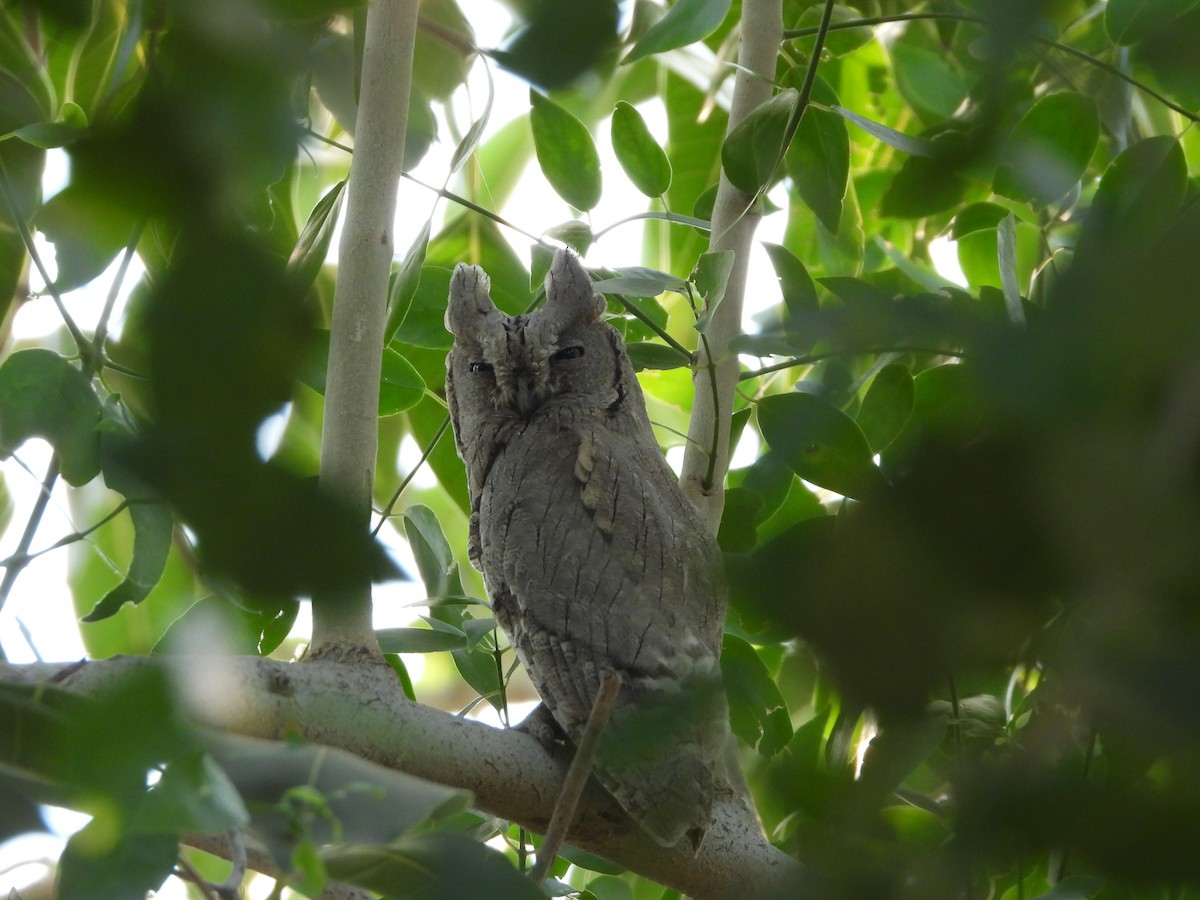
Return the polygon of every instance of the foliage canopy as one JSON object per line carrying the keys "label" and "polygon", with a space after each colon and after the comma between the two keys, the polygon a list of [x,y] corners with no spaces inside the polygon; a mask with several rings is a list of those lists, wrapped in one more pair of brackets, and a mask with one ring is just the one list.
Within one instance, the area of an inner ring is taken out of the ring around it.
{"label": "foliage canopy", "polygon": [[[743,365],[731,425],[757,457],[728,473],[720,534],[732,586],[723,667],[747,777],[769,838],[806,863],[830,897],[1200,898],[1200,480],[1200,136],[1200,5],[1179,0],[785,3],[772,99],[728,130],[729,59],[744,15],[763,0],[508,2],[516,23],[508,36],[474,34],[465,3],[424,0],[420,15],[406,153],[410,168],[435,146],[453,147],[441,209],[394,264],[383,358],[375,500],[410,544],[429,603],[422,625],[378,634],[406,693],[437,706],[485,700],[506,716],[513,661],[466,560],[467,503],[463,469],[445,432],[443,308],[454,263],[483,265],[505,312],[527,309],[558,241],[586,252],[608,233],[586,213],[619,181],[645,195],[643,257],[597,273],[637,365],[664,445],[687,431],[694,352],[731,276],[731,260],[705,251],[720,171],[781,228],[754,264],[771,266],[780,291],[733,344]],[[13,456],[31,436],[54,446],[46,493],[61,479],[79,531],[60,550],[90,656],[180,653],[201,623],[215,623],[229,652],[288,657],[300,600],[360,579],[396,577],[396,565],[351,512],[314,488],[334,277],[326,262],[353,144],[363,5],[345,1],[7,0],[0,7],[0,311],[5,342],[20,303],[50,303],[138,256],[145,269],[118,320],[110,296],[91,334],[66,317],[61,334],[8,347],[0,368],[0,455]],[[520,874],[531,848],[527,831],[470,811],[468,797],[321,747],[260,745],[198,732],[163,675],[147,671],[98,696],[0,685],[0,838],[41,827],[37,804],[69,805],[93,816],[57,864],[61,898],[143,897],[177,867],[180,835],[250,827],[295,889],[316,897],[330,876],[392,896],[541,896]],[[502,217],[528,161],[578,214],[534,240]],[[662,886],[572,850],[553,871],[582,896],[660,898]],[[528,111],[499,129],[466,84],[472,65],[503,67],[531,83]],[[40,511],[11,519],[0,604],[18,596]],[[70,184],[42,197],[46,151],[70,155]],[[418,445],[437,485],[414,487],[401,443]],[[283,408],[287,426],[269,454],[260,449],[261,422]],[[429,653],[431,676],[412,684],[399,653]],[[620,170],[602,170],[595,138],[609,133]],[[218,881],[214,860],[188,850],[189,867]],[[952,247],[963,279],[949,281],[938,248]],[[56,269],[45,270],[34,233],[54,244]],[[665,142],[646,123],[655,102],[666,116]],[[49,286],[27,300],[31,264]],[[0,522],[12,515],[0,483]],[[504,854],[481,843],[502,833]]]}

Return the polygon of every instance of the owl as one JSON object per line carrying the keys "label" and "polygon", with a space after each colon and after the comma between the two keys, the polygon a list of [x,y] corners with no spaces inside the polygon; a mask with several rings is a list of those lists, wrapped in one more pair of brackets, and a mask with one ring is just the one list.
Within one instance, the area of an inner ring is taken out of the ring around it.
{"label": "owl", "polygon": [[577,255],[560,249],[545,280],[546,304],[528,315],[507,316],[490,299],[488,278],[480,268],[459,264],[451,280],[446,326],[455,339],[447,360],[446,392],[458,451],[466,466],[471,504],[469,556],[483,576],[495,614],[559,730],[571,743],[579,740],[601,682],[610,670],[621,674],[622,685],[595,759],[594,775],[634,821],[660,845],[673,846],[686,836],[697,849],[709,820],[714,790],[723,771],[729,719],[718,665],[725,609],[719,553],[707,523],[681,490],[653,435],[641,389],[619,333],[601,319],[605,306]]}

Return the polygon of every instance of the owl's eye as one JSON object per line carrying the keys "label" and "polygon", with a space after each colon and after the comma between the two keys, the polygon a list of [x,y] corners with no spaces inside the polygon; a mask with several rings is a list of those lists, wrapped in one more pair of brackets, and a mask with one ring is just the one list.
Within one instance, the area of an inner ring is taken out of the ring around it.
{"label": "owl's eye", "polygon": [[492,365],[484,362],[471,362],[469,365],[469,371],[474,374],[488,373],[492,373],[494,370]]}
{"label": "owl's eye", "polygon": [[558,361],[577,359],[584,355],[584,347],[576,345],[563,348],[554,354],[553,359]]}

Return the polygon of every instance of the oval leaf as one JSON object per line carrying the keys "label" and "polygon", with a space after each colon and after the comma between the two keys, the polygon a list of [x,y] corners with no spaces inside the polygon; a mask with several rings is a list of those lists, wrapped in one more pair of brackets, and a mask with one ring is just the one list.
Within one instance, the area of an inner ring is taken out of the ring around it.
{"label": "oval leaf", "polygon": [[426,386],[419,372],[400,353],[389,347],[384,350],[382,365],[378,413],[380,417],[390,416],[415,406],[424,396]]}
{"label": "oval leaf", "polygon": [[1121,45],[1131,45],[1168,25],[1197,5],[1197,0],[1108,0],[1105,6],[1104,22],[1107,33],[1114,42]]}
{"label": "oval leaf", "polygon": [[376,634],[383,653],[425,653],[467,649],[467,636],[462,632],[447,631],[412,627],[399,627],[379,630]]}
{"label": "oval leaf", "polygon": [[1062,197],[1081,179],[1095,150],[1099,137],[1099,118],[1095,102],[1080,93],[1064,92],[1045,96],[1036,102],[1017,123],[1005,146],[1002,163],[997,170],[993,185],[996,192],[1014,199],[1046,205]]}
{"label": "oval leaf", "polygon": [[531,108],[530,119],[536,154],[543,173],[556,192],[573,207],[584,211],[591,210],[599,201],[601,194],[600,160],[592,138],[587,128],[569,112],[536,91],[530,91]]}
{"label": "oval leaf", "polygon": [[[801,197],[830,233],[835,235],[839,232],[848,179],[850,155],[848,131],[844,120],[834,113],[816,106],[810,106],[806,111],[787,150],[786,160],[788,173]],[[832,88],[818,75],[813,84],[812,97],[829,108],[837,105],[838,99]]]}
{"label": "oval leaf", "polygon": [[100,471],[100,442],[98,429],[102,412],[101,405],[88,379],[64,358],[47,349],[28,349],[12,354],[0,368],[0,458],[7,458],[27,439],[35,436],[44,438],[52,444],[59,457],[63,476],[70,484],[78,486],[89,482]]}
{"label": "oval leaf", "polygon": [[672,173],[670,163],[665,152],[654,139],[639,112],[627,102],[622,101],[617,103],[612,117],[611,134],[613,149],[619,163],[639,191],[652,198],[658,197],[665,193],[670,186]]}
{"label": "oval leaf", "polygon": [[786,703],[779,689],[755,649],[747,641],[727,633],[723,640],[721,663],[722,674],[728,697],[731,729],[738,737],[765,757],[770,757],[788,744],[792,737],[793,731]]}
{"label": "oval leaf", "polygon": [[799,258],[783,245],[767,243],[763,245],[774,268],[781,290],[785,309],[789,318],[799,320],[816,312],[818,308],[818,300],[814,283],[806,268]]}
{"label": "oval leaf", "polygon": [[748,194],[755,194],[772,178],[784,151],[788,128],[799,102],[799,92],[792,88],[786,88],[751,112],[730,132],[723,145],[721,152],[722,164],[731,183]]}
{"label": "oval leaf", "polygon": [[876,453],[882,452],[903,430],[912,412],[915,394],[912,376],[907,367],[897,362],[884,367],[875,376],[863,399],[856,420],[865,435],[872,450]]}
{"label": "oval leaf", "polygon": [[691,365],[691,358],[681,353],[669,345],[652,342],[633,342],[626,345],[626,349],[635,370],[640,371],[645,369],[660,370],[666,370],[684,367]]}
{"label": "oval leaf", "polygon": [[664,17],[647,30],[624,59],[624,63],[631,63],[654,54],[682,47],[707,37],[721,24],[731,5],[731,0],[679,0]]}
{"label": "oval leaf", "polygon": [[339,180],[315,205],[287,262],[287,274],[299,288],[305,290],[313,284],[325,260],[342,205],[346,180]]}
{"label": "oval leaf", "polygon": [[854,421],[824,400],[812,394],[794,392],[765,398],[758,405],[759,424],[764,438],[794,472],[811,483],[854,499],[863,500],[878,494],[886,485],[880,470],[873,464],[871,449],[862,431]]}

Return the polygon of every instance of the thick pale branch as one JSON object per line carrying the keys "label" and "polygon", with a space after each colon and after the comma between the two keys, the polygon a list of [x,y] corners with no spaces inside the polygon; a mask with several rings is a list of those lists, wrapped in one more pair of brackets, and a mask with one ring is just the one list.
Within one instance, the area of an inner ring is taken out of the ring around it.
{"label": "thick pale branch", "polygon": [[[355,150],[348,186],[346,219],[340,247],[331,329],[320,477],[321,487],[361,512],[364,530],[369,523],[378,430],[377,415],[389,274],[394,251],[393,227],[407,124],[418,0],[380,0],[369,6],[366,19],[360,94],[355,133]],[[369,583],[364,582],[352,595],[314,598],[314,653],[335,655],[357,648],[375,648]]]}
{"label": "thick pale branch", "polygon": [[[706,329],[707,349],[700,347],[694,378],[695,396],[685,451],[681,481],[686,492],[703,511],[714,529],[720,521],[723,505],[723,483],[729,460],[729,427],[738,372],[737,356],[729,351],[730,343],[740,332],[749,250],[761,214],[750,208],[753,199],[729,183],[722,170],[714,206],[710,252],[731,250],[736,254],[726,290]],[[749,112],[770,98],[782,31],[781,0],[746,0],[743,4],[739,60],[727,129],[732,130]],[[710,362],[715,364],[716,390],[712,391]]]}
{"label": "thick pale branch", "polygon": [[[515,731],[497,729],[406,700],[389,668],[331,661],[298,665],[257,658],[150,658],[131,657],[91,662],[63,676],[56,686],[85,693],[96,692],[139,665],[170,665],[184,707],[198,724],[246,735],[274,739],[290,735],[341,748],[378,763],[443,784],[473,791],[477,808],[544,833],[567,770],[570,754],[550,755],[534,738]],[[663,849],[637,831],[613,800],[593,783],[584,792],[568,841],[700,900],[806,895],[800,866],[764,839],[754,817],[732,791],[717,797],[711,825],[696,856],[685,841],[677,848]],[[67,666],[0,664],[0,683],[33,683],[49,679]]]}

